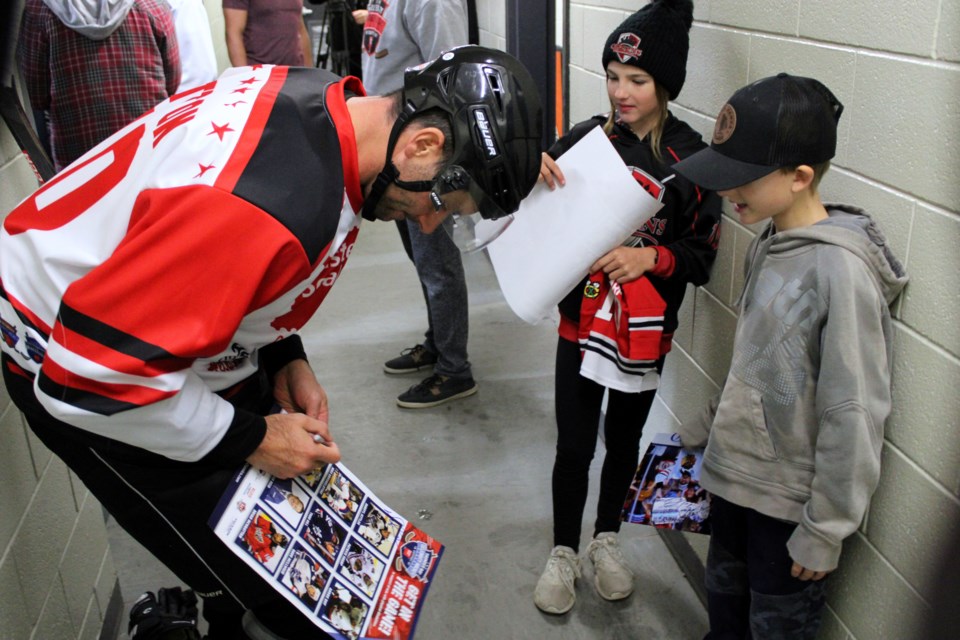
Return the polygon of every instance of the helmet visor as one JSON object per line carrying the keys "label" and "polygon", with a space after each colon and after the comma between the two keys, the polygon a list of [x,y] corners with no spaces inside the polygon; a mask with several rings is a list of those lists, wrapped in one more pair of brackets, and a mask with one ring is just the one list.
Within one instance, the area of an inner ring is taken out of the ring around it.
{"label": "helmet visor", "polygon": [[[435,178],[430,196],[437,211],[446,211],[449,215],[444,219],[443,227],[463,253],[468,253],[481,250],[502,233],[512,221],[512,216],[504,211],[479,185],[466,170],[457,165],[450,165],[441,171]],[[489,221],[478,228],[478,224],[483,220]]]}
{"label": "helmet visor", "polygon": [[469,215],[451,214],[446,217],[441,225],[462,253],[472,253],[484,249],[494,240],[502,234],[513,221],[513,215],[506,215],[494,220],[484,220],[478,212]]}

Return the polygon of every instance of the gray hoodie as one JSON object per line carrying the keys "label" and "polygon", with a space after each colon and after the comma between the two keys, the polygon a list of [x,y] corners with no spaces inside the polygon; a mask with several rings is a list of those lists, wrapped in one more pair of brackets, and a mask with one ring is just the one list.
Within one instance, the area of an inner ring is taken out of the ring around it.
{"label": "gray hoodie", "polygon": [[729,501],[779,519],[800,523],[787,545],[791,558],[808,569],[826,571],[836,568],[843,540],[858,528],[878,482],[884,423],[891,410],[890,373],[892,330],[888,306],[905,286],[908,277],[870,216],[858,208],[828,204],[829,218],[810,226],[773,234],[772,225],[754,239],[747,253],[745,282],[730,371],[721,393],[699,420],[682,425],[681,436],[684,446],[706,446],[702,475],[702,486]]}
{"label": "gray hoodie", "polygon": [[124,20],[135,0],[42,0],[45,5],[59,18],[64,25],[82,35],[93,40],[103,40],[110,36]]}
{"label": "gray hoodie", "polygon": [[394,0],[387,2],[372,0],[368,5],[369,15],[363,32],[363,84],[370,94],[384,95],[401,88],[405,69],[434,59],[441,53],[456,46],[466,45],[468,41],[468,26],[465,0]]}

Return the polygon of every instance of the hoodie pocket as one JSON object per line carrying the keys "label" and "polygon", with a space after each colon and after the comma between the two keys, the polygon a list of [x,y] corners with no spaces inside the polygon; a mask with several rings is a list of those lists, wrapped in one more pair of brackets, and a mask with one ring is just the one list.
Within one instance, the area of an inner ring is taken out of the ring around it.
{"label": "hoodie pocket", "polygon": [[779,456],[768,431],[761,393],[731,375],[727,380],[711,430],[710,445],[715,454],[738,464],[748,465],[749,460],[779,461]]}
{"label": "hoodie pocket", "polygon": [[780,457],[774,444],[767,428],[767,423],[763,405],[762,395],[752,387],[749,391],[752,424],[756,440],[758,451],[762,457],[779,461]]}

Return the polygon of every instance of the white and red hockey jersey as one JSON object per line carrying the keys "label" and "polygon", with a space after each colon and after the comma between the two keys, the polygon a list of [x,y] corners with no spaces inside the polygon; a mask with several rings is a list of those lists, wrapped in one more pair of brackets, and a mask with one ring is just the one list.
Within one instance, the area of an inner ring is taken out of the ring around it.
{"label": "white and red hockey jersey", "polygon": [[585,287],[577,338],[582,351],[581,375],[606,387],[629,393],[655,390],[659,384],[659,375],[656,366],[659,359],[670,347],[669,337],[664,339],[664,314],[666,304],[646,276],[625,284],[611,283],[602,271],[589,276]]}
{"label": "white and red hockey jersey", "polygon": [[362,200],[353,127],[346,109],[346,94],[364,94],[357,79],[342,80],[318,69],[259,66],[229,69],[217,81],[171,97],[81,157],[8,214],[0,234],[0,315],[3,351],[34,380],[36,396],[49,413],[66,423],[179,460],[196,461],[215,448],[229,429],[256,419],[216,395],[257,372],[259,349],[295,334],[315,312],[348,258],[358,230]]}

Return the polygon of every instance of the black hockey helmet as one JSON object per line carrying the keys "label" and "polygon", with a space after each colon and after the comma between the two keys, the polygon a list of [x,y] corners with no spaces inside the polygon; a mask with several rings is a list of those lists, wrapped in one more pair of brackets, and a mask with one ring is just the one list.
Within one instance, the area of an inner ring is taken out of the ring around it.
{"label": "black hockey helmet", "polygon": [[[539,94],[531,75],[517,59],[502,51],[470,45],[451,49],[434,60],[405,70],[401,112],[393,128],[387,150],[387,162],[365,203],[363,216],[372,219],[373,209],[386,187],[392,183],[410,191],[429,191],[438,209],[443,205],[441,198],[446,193],[462,190],[469,192],[481,218],[496,219],[514,213],[536,183],[541,162],[542,110]],[[398,173],[391,160],[396,141],[404,127],[416,116],[434,108],[448,115],[452,130],[453,150],[449,161],[432,181],[406,182],[398,180]]]}

